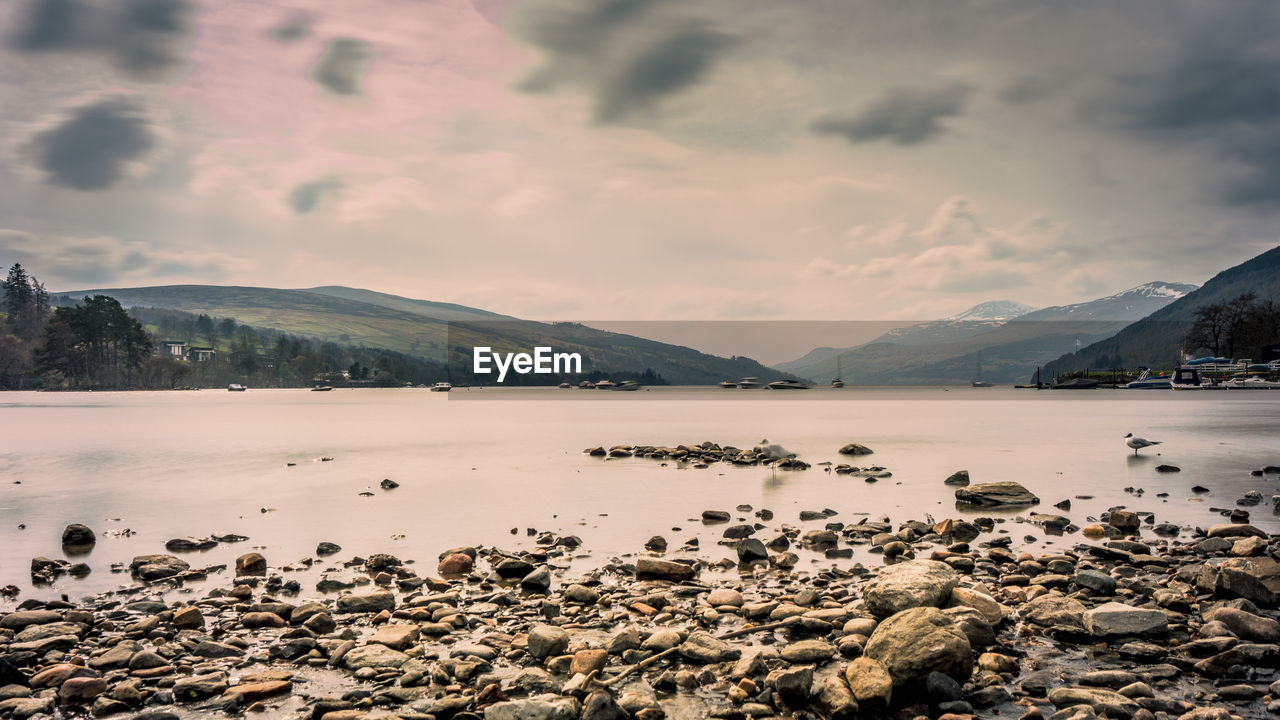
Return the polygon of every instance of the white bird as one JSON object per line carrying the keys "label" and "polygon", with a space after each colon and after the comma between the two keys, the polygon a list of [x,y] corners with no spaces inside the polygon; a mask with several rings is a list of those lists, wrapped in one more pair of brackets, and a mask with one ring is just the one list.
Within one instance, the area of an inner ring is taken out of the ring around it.
{"label": "white bird", "polygon": [[1161,441],[1152,441],[1139,437],[1135,437],[1131,432],[1125,436],[1127,446],[1134,449],[1135,455],[1137,455],[1139,450],[1148,447],[1161,444]]}

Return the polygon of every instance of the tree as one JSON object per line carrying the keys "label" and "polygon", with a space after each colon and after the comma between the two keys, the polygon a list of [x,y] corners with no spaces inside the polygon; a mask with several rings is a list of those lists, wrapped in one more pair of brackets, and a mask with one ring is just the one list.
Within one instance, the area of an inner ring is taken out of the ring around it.
{"label": "tree", "polygon": [[0,283],[3,287],[2,300],[7,317],[7,325],[17,337],[25,341],[30,341],[39,336],[49,310],[49,298],[43,284],[34,277],[29,275],[20,263],[15,263],[10,269],[4,281]]}
{"label": "tree", "polygon": [[200,314],[195,321],[195,332],[202,337],[210,346],[214,346],[216,340],[214,336],[215,326],[213,318],[206,314]]}
{"label": "tree", "polygon": [[1225,338],[1227,333],[1229,308],[1225,303],[1215,303],[1196,310],[1193,323],[1184,342],[1184,349],[1192,352],[1202,348],[1207,348],[1213,356],[1220,357],[1225,347]]}
{"label": "tree", "polygon": [[95,295],[74,306],[57,308],[44,330],[41,345],[36,351],[37,369],[44,374],[58,373],[74,386],[86,382],[91,384],[115,386],[132,383],[133,374],[152,353],[152,343],[144,328],[113,298],[103,295]]}

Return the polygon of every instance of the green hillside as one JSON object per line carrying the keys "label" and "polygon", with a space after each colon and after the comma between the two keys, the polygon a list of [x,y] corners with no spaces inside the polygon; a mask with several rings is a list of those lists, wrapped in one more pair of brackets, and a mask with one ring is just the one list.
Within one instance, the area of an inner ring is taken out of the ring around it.
{"label": "green hillside", "polygon": [[583,358],[583,372],[617,373],[616,381],[649,369],[673,384],[707,384],[752,375],[767,381],[792,376],[765,367],[748,358],[722,358],[684,347],[595,329],[574,323],[550,324],[520,320],[464,306],[418,300],[351,288],[327,287],[305,290],[226,286],[184,285],[134,288],[109,288],[57,293],[54,300],[77,300],[87,295],[102,294],[114,297],[127,307],[155,307],[234,319],[239,323],[347,345],[391,350],[449,366],[459,381],[493,382],[493,376],[470,378],[472,347],[489,346],[497,352],[529,352],[536,346],[551,346],[558,352],[579,352]]}

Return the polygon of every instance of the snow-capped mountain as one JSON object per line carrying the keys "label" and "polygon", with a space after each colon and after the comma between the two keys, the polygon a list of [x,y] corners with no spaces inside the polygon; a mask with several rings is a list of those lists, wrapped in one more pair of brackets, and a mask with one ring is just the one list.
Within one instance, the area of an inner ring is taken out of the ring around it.
{"label": "snow-capped mountain", "polygon": [[1031,306],[1011,301],[1004,300],[987,302],[976,305],[961,313],[943,319],[943,321],[990,321],[1005,322],[1037,310]]}
{"label": "snow-capped mountain", "polygon": [[1018,322],[1041,321],[1091,321],[1095,320],[1118,321],[1135,321],[1144,317],[1179,298],[1197,289],[1197,285],[1154,281],[1108,296],[1087,302],[1063,306],[1056,306],[1025,314],[1017,318]]}

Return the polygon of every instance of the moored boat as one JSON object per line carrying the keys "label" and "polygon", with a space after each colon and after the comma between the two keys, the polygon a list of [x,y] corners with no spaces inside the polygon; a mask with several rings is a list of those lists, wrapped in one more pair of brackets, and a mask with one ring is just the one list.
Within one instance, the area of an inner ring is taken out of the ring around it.
{"label": "moored boat", "polygon": [[778,380],[767,384],[767,389],[778,390],[797,390],[810,389],[809,386],[797,380]]}
{"label": "moored boat", "polygon": [[612,389],[616,391],[636,391],[640,387],[637,381],[631,380],[623,380],[613,387]]}
{"label": "moored boat", "polygon": [[247,390],[246,386],[242,385],[238,383],[233,383],[228,385],[227,390],[234,392],[242,392]]}
{"label": "moored boat", "polygon": [[1152,375],[1150,368],[1143,367],[1139,377],[1123,386],[1127,389],[1170,389],[1172,384],[1172,378],[1168,375]]}
{"label": "moored boat", "polygon": [[744,377],[737,382],[737,387],[741,389],[753,389],[760,388],[761,384],[757,377]]}
{"label": "moored boat", "polygon": [[595,388],[605,390],[611,389],[615,387],[615,383],[612,382],[606,379],[595,383]]}
{"label": "moored boat", "polygon": [[725,389],[730,389],[737,388],[737,383],[730,381],[721,381],[718,386]]}
{"label": "moored boat", "polygon": [[1171,389],[1176,390],[1201,390],[1205,388],[1198,370],[1196,368],[1183,366],[1176,369],[1171,380]]}
{"label": "moored boat", "polygon": [[321,392],[332,391],[334,387],[326,385],[321,386],[316,386],[310,389],[315,392]]}
{"label": "moored boat", "polygon": [[1057,390],[1061,389],[1070,390],[1095,389],[1099,387],[1100,383],[1097,379],[1085,377],[1079,377],[1053,384],[1051,389]]}
{"label": "moored boat", "polygon": [[449,392],[452,388],[451,384],[447,382],[437,382],[432,385],[430,389],[431,392]]}

